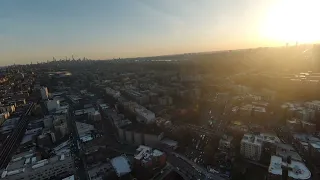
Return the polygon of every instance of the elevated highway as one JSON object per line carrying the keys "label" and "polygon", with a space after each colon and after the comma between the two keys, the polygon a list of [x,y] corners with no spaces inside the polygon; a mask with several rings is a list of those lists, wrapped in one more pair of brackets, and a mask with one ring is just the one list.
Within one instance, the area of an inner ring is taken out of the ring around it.
{"label": "elevated highway", "polygon": [[10,135],[5,141],[3,144],[3,148],[1,149],[0,156],[0,169],[5,168],[7,164],[10,160],[12,155],[16,150],[26,130],[29,121],[28,117],[35,104],[33,103],[32,102],[29,106],[29,107],[25,113],[21,116],[15,128]]}

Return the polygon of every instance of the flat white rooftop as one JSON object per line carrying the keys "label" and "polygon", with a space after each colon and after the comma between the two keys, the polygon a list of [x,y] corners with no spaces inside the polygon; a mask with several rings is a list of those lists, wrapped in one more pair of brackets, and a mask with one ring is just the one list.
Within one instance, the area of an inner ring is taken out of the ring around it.
{"label": "flat white rooftop", "polygon": [[306,180],[310,178],[311,177],[311,173],[307,167],[301,162],[292,160],[290,164],[284,161],[282,161],[282,158],[278,156],[272,156],[270,161],[269,170],[268,168],[269,173],[276,175],[282,175],[282,167],[289,167],[288,176],[289,177],[296,179]]}
{"label": "flat white rooftop", "polygon": [[291,156],[291,157],[293,160],[302,161],[302,158],[301,157],[290,144],[285,144],[279,143],[278,145],[277,143],[276,155],[282,157],[286,157]]}
{"label": "flat white rooftop", "polygon": [[74,175],[67,177],[61,180],[75,180],[75,179]]}
{"label": "flat white rooftop", "polygon": [[293,134],[294,139],[304,142],[316,142],[320,141],[320,139],[311,135],[302,133],[295,133],[297,134]]}
{"label": "flat white rooftop", "polygon": [[262,142],[279,143],[281,142],[279,138],[275,135],[266,133],[262,133],[258,135],[250,134],[244,134],[244,135],[241,141],[244,142],[255,144],[261,144]]}
{"label": "flat white rooftop", "polygon": [[122,156],[117,156],[119,157],[116,157],[112,159],[111,158],[111,163],[116,172],[118,176],[119,177],[120,177],[131,172],[130,166],[127,159],[126,158]]}
{"label": "flat white rooftop", "polygon": [[314,142],[310,143],[311,146],[316,149],[320,150],[320,142]]}

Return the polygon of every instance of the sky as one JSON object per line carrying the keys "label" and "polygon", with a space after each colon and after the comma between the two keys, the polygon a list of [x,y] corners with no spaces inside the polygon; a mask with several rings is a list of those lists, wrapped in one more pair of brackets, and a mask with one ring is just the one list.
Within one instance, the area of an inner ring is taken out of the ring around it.
{"label": "sky", "polygon": [[[75,58],[86,57],[90,59],[106,59],[124,57],[133,57],[209,51],[279,45],[284,45],[287,41],[294,42],[298,40],[312,42],[320,39],[316,34],[320,34],[320,26],[314,27],[317,22],[316,17],[320,17],[315,8],[318,0],[176,0],[0,0],[0,65],[35,63],[43,61],[52,60],[53,56],[57,59],[74,56]],[[300,23],[307,28],[296,28]]]}

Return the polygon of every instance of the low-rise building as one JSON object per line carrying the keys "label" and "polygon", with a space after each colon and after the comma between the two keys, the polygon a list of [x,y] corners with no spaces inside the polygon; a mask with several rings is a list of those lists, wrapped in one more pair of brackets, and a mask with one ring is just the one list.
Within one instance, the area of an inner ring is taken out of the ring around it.
{"label": "low-rise building", "polygon": [[240,115],[249,116],[255,115],[256,116],[260,116],[265,114],[266,112],[266,108],[262,106],[258,106],[250,104],[248,104],[243,106],[239,109],[240,111]]}
{"label": "low-rise building", "polygon": [[159,97],[158,100],[159,104],[162,105],[171,105],[172,103],[172,98],[169,96],[162,96],[164,97]]}
{"label": "low-rise building", "polygon": [[52,141],[50,135],[48,134],[42,134],[38,136],[37,139],[37,144],[41,147],[50,147],[52,145]]}
{"label": "low-rise building", "polygon": [[136,166],[137,166],[145,168],[154,168],[164,166],[166,163],[166,154],[163,152],[156,149],[152,149],[151,147],[140,145],[136,151],[134,158],[135,167]]}
{"label": "low-rise building", "polygon": [[149,103],[149,94],[147,93],[139,92],[132,89],[128,89],[124,91],[123,91],[125,95],[126,95],[131,99],[136,102],[140,104],[144,104]]}
{"label": "low-rise building", "polygon": [[8,165],[5,169],[1,170],[1,179],[8,180],[33,180],[37,179],[42,180],[49,179],[55,177],[61,177],[61,179],[65,177],[69,174],[74,174],[75,171],[72,157],[68,154],[63,154],[59,156],[55,156],[51,158],[39,160],[38,156],[35,156],[34,152],[25,152],[14,156]]}
{"label": "low-rise building", "polygon": [[168,148],[172,150],[174,150],[178,148],[178,142],[170,139],[163,139],[162,141],[161,139],[161,144],[160,145],[166,148]]}
{"label": "low-rise building", "polygon": [[102,110],[109,108],[109,105],[105,104],[99,104],[99,109]]}
{"label": "low-rise building", "polygon": [[136,128],[134,125],[129,124],[120,128],[117,128],[119,140],[120,140],[127,143],[138,145],[148,145],[152,146],[161,143],[161,141],[163,137],[163,133],[161,132],[151,132],[147,130],[143,129]]}
{"label": "low-rise building", "polygon": [[85,135],[89,133],[93,130],[95,129],[93,125],[79,122],[76,122],[76,125],[79,136]]}
{"label": "low-rise building", "polygon": [[118,177],[121,177],[126,175],[130,173],[131,171],[131,169],[128,161],[126,157],[122,156],[117,156],[119,157],[116,157],[112,159],[111,158],[111,163],[114,169],[117,174]]}
{"label": "low-rise building", "polygon": [[308,133],[315,133],[316,131],[316,124],[308,121],[301,121],[302,128]]}
{"label": "low-rise building", "polygon": [[111,164],[112,163],[99,163],[92,166],[93,167],[88,168],[88,174],[90,178],[90,180],[102,180],[104,176],[105,176],[110,173],[114,172],[114,170]]}
{"label": "low-rise building", "polygon": [[315,116],[315,110],[311,109],[302,108],[301,110],[297,110],[295,113],[295,117],[296,117],[302,120],[303,121],[310,121],[314,120]]}
{"label": "low-rise building", "polygon": [[92,135],[92,131],[96,129],[94,127],[93,125],[79,122],[76,122],[76,125],[79,136],[82,141],[85,142],[91,141],[93,139]]}
{"label": "low-rise building", "polygon": [[306,168],[305,164],[299,161],[291,160],[291,158],[284,159],[284,158],[277,156],[271,156],[270,164],[268,170],[268,180],[280,180],[284,179],[301,180],[309,180],[311,177],[311,173],[307,167]]}
{"label": "low-rise building", "polygon": [[320,166],[320,160],[319,162],[320,156],[320,142],[309,142],[309,154],[310,158],[316,166]]}
{"label": "low-rise building", "polygon": [[313,143],[320,142],[320,139],[311,135],[302,133],[295,133],[297,134],[293,134],[292,139],[292,143],[299,153],[302,154],[306,157],[308,156],[309,152],[309,143]]}
{"label": "low-rise building", "polygon": [[224,135],[219,141],[219,150],[223,151],[227,151],[231,149],[233,145],[232,146],[233,137],[231,136]]}
{"label": "low-rise building", "polygon": [[155,113],[138,104],[134,102],[128,102],[124,105],[126,110],[127,108],[128,110],[136,115],[136,120],[141,123],[149,124],[154,123],[156,118],[155,117]]}
{"label": "low-rise building", "polygon": [[51,128],[53,125],[53,117],[51,116],[45,116],[43,119],[44,127],[47,128]]}
{"label": "low-rise building", "polygon": [[313,100],[315,101],[306,102],[304,105],[309,108],[315,110],[319,111],[320,109],[320,101],[318,100]]}
{"label": "low-rise building", "polygon": [[243,134],[248,132],[249,131],[249,127],[247,125],[243,124],[239,121],[233,121],[233,123],[232,121],[228,127],[227,126],[228,131],[233,132],[235,134]]}
{"label": "low-rise building", "polygon": [[90,113],[89,115],[89,119],[93,120],[94,121],[100,121],[101,119],[101,113],[100,115],[99,111],[95,111],[94,113]]}
{"label": "low-rise building", "polygon": [[285,159],[289,157],[290,156],[292,160],[301,161],[302,163],[303,159],[302,158],[291,145],[287,144],[286,144],[281,143],[277,144],[275,155],[281,157]]}
{"label": "low-rise building", "polygon": [[286,122],[286,126],[292,131],[301,131],[302,128],[300,120],[299,120],[295,118],[291,118],[293,119],[288,119]]}
{"label": "low-rise building", "polygon": [[58,132],[60,132],[62,136],[64,136],[68,134],[68,130],[67,123],[60,123],[62,124],[58,124],[54,125],[54,129]]}
{"label": "low-rise building", "polygon": [[66,177],[61,180],[75,180],[75,176],[73,175]]}
{"label": "low-rise building", "polygon": [[60,101],[56,99],[54,99],[50,100],[52,99],[48,100],[46,106],[47,104],[47,108],[49,112],[53,111],[54,110],[58,110],[60,107]]}
{"label": "low-rise building", "polygon": [[278,143],[280,143],[280,139],[276,136],[272,134],[261,134],[257,135],[249,134],[245,134],[242,139],[241,141],[241,145],[240,154],[246,158],[258,161],[260,159],[262,151],[263,145],[266,144],[269,146],[273,144],[275,145]]}
{"label": "low-rise building", "polygon": [[296,132],[302,132],[300,131],[304,130],[308,133],[312,133],[316,132],[316,124],[309,121],[306,121],[295,118],[293,118],[291,119],[286,121],[286,125],[291,131]]}
{"label": "low-rise building", "polygon": [[147,108],[141,107],[137,107],[136,109],[135,107],[136,119],[137,121],[143,123],[150,124],[155,122],[155,115],[152,111],[145,109]]}
{"label": "low-rise building", "polygon": [[105,87],[106,94],[113,97],[113,98],[117,98],[120,97],[121,93],[120,92],[108,87],[106,89]]}

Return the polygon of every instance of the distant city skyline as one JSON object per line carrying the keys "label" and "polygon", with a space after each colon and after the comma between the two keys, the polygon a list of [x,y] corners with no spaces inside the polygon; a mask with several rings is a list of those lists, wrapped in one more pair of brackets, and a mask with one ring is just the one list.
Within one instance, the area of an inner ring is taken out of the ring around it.
{"label": "distant city skyline", "polygon": [[267,46],[275,46],[298,43],[316,43],[320,41],[320,26],[315,18],[320,17],[320,13],[317,9],[320,5],[320,1],[316,0],[203,0],[196,1],[190,0],[119,0],[115,1],[103,0],[87,1],[83,0],[53,1],[31,0],[3,0],[0,4],[0,65],[36,63],[52,60],[53,55],[57,60],[74,55],[75,59],[86,57],[90,59],[106,59],[173,54],[251,48]]}

